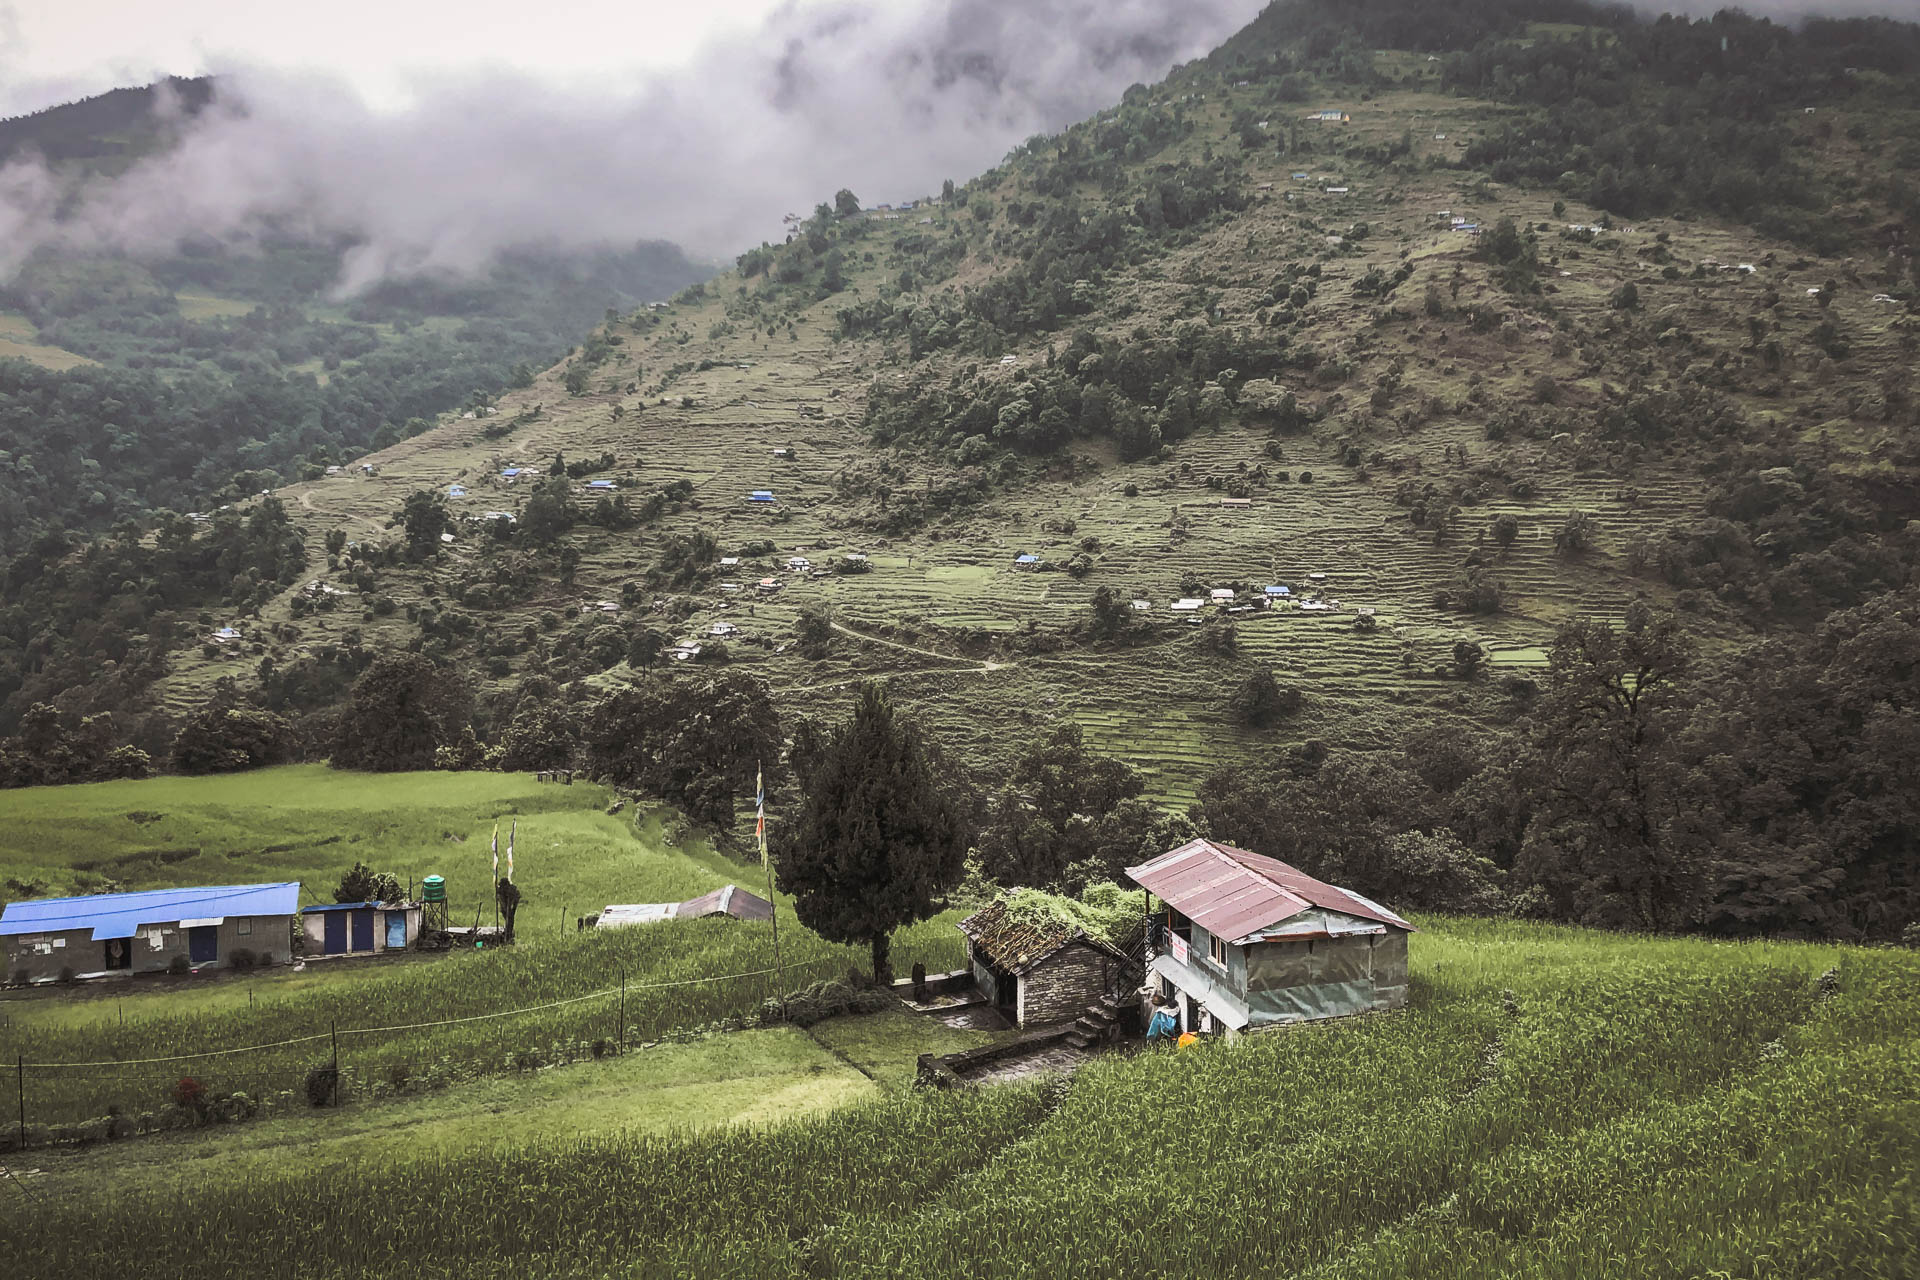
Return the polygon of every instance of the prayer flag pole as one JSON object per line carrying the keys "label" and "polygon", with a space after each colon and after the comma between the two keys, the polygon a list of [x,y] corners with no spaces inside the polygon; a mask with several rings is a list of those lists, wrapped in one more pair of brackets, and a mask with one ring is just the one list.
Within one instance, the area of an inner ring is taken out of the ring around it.
{"label": "prayer flag pole", "polygon": [[777,988],[784,994],[784,980],[779,951],[777,925],[777,902],[766,837],[765,793],[763,771],[757,762],[756,769],[756,836],[759,843],[763,867],[767,877],[768,899],[770,908]]}

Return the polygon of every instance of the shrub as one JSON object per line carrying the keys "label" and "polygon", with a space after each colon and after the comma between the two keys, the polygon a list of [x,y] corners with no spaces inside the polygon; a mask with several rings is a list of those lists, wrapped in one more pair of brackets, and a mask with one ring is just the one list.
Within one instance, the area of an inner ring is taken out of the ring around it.
{"label": "shrub", "polygon": [[170,962],[168,968],[169,973],[176,976],[182,976],[191,973],[192,967],[189,958],[185,955],[175,955]]}
{"label": "shrub", "polygon": [[187,1076],[179,1079],[172,1088],[170,1096],[174,1105],[182,1110],[198,1115],[204,1114],[208,1104],[207,1090],[204,1084],[193,1077]]}
{"label": "shrub", "polygon": [[258,956],[250,948],[237,948],[229,955],[228,962],[229,967],[237,972],[246,972],[251,970],[258,964]]}
{"label": "shrub", "polygon": [[59,972],[58,978],[58,982],[63,985],[72,985],[76,980],[76,974],[74,969],[70,966],[63,966]]}
{"label": "shrub", "polygon": [[310,1106],[318,1108],[338,1105],[340,1100],[340,1075],[337,1065],[329,1062],[309,1068],[304,1080],[304,1092]]}
{"label": "shrub", "polygon": [[1310,484],[1315,480],[1312,471],[1304,470],[1300,472],[1298,479],[1301,484]]}

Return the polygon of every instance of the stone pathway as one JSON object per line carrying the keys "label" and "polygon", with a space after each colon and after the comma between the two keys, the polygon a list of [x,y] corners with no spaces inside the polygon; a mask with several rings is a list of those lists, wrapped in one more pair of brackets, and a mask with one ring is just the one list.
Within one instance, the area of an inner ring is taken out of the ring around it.
{"label": "stone pathway", "polygon": [[932,1010],[927,1014],[946,1026],[957,1029],[991,1032],[1010,1030],[1012,1024],[993,1006],[985,1003],[964,1006],[948,1011]]}

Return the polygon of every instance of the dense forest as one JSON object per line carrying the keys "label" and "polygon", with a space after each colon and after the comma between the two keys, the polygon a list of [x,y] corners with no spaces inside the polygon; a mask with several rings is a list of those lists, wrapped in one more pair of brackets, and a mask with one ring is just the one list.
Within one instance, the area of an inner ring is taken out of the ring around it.
{"label": "dense forest", "polygon": [[[58,372],[18,360],[0,360],[0,554],[10,554],[44,530],[99,531],[149,511],[202,509],[303,477],[424,430],[434,416],[527,382],[613,309],[673,293],[704,274],[672,246],[646,243],[626,252],[514,255],[477,280],[392,281],[342,305],[324,299],[346,247],[289,241],[252,253],[189,243],[177,257],[155,261],[37,259],[0,293],[0,308],[14,308],[34,324],[41,340],[100,362]],[[224,314],[189,318],[179,295],[189,290],[241,303]]]}

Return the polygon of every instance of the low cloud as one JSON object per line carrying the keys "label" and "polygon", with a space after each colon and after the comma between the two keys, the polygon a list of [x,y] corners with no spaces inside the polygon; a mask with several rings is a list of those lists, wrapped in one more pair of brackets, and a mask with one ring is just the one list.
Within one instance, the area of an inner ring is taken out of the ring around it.
{"label": "low cloud", "polygon": [[786,6],[754,34],[710,47],[681,71],[639,78],[623,92],[487,71],[417,83],[407,107],[380,109],[341,80],[230,68],[220,74],[220,101],[188,125],[179,146],[114,178],[70,191],[32,160],[0,170],[0,274],[10,275],[37,245],[165,253],[190,234],[242,241],[270,227],[357,236],[340,288],[348,293],[394,275],[475,269],[515,245],[584,247],[666,237],[700,254],[727,255],[780,233],[780,218],[850,187],[870,203],[923,195],[991,165],[1026,136],[1059,128],[1114,102],[1130,83],[1158,80],[1174,64],[1205,53],[1255,15],[1261,0],[841,0]]}

